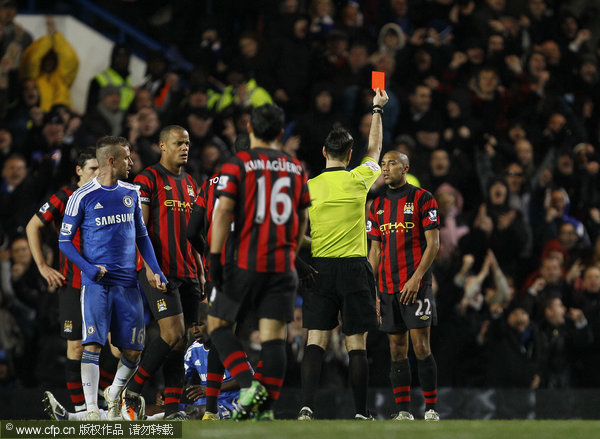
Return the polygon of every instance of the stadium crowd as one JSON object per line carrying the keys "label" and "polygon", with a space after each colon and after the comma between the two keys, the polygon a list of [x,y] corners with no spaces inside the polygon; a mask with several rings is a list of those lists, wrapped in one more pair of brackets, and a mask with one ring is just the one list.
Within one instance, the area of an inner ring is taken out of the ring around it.
{"label": "stadium crowd", "polygon": [[[385,71],[388,101],[383,116],[383,151],[398,150],[410,157],[409,182],[431,191],[440,206],[440,248],[433,270],[439,324],[432,332],[432,350],[437,358],[439,386],[554,388],[600,386],[600,150],[600,8],[594,1],[576,0],[316,0],[188,2],[129,2],[106,0],[100,3],[179,50],[195,67],[185,73],[159,53],[147,53],[147,76],[142,84],[132,84],[128,72],[130,47],[116,44],[106,70],[91,78],[86,111],[81,115],[72,110],[69,89],[77,73],[78,57],[49,17],[46,35],[34,42],[27,30],[15,23],[16,0],[0,0],[0,288],[0,388],[64,385],[65,342],[61,338],[56,295],[35,266],[25,235],[25,226],[47,196],[77,179],[73,174],[78,153],[104,135],[122,135],[131,142],[133,166],[129,179],[159,160],[158,137],[162,127],[179,123],[189,131],[191,146],[187,169],[199,185],[214,174],[232,154],[236,138],[245,131],[251,108],[274,101],[285,110],[287,126],[282,150],[300,159],[310,177],[318,175],[325,164],[320,151],[327,133],[335,126],[348,127],[355,140],[352,168],[366,153],[372,114],[371,70]],[[286,386],[298,386],[306,331],[302,329],[301,298],[311,279],[302,281],[295,316],[288,329]],[[347,387],[348,356],[338,327],[325,354],[321,382],[326,386]],[[385,334],[370,332],[367,345],[371,386],[389,387],[389,351]],[[257,332],[247,327],[242,332],[250,359],[259,358]],[[56,232],[44,230],[46,260],[58,262]],[[386,187],[380,178],[371,190],[371,200]],[[308,249],[300,253],[309,262]]]}

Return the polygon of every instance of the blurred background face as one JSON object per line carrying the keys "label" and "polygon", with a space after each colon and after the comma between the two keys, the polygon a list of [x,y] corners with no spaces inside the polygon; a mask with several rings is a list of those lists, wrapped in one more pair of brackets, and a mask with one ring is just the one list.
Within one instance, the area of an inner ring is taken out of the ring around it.
{"label": "blurred background face", "polygon": [[430,107],[431,103],[431,91],[428,87],[424,86],[420,86],[415,89],[414,93],[410,95],[410,103],[414,110],[418,113],[422,113],[428,111]]}
{"label": "blurred background face", "polygon": [[544,279],[547,283],[553,284],[559,282],[562,276],[561,265],[560,261],[557,258],[551,257],[544,259],[544,260],[540,269],[540,274]]}
{"label": "blurred background face", "polygon": [[480,90],[484,93],[493,93],[496,89],[498,85],[498,79],[496,74],[494,71],[486,70],[482,70],[478,76],[478,83]]}
{"label": "blurred background face", "polygon": [[558,238],[561,244],[568,250],[572,250],[576,245],[578,241],[578,238],[576,230],[573,224],[569,223],[563,223],[560,227],[558,233]]}
{"label": "blurred background face", "polygon": [[25,179],[27,175],[27,170],[25,161],[19,158],[11,158],[6,161],[4,166],[2,175],[6,182],[10,186],[17,186],[21,184]]}
{"label": "blurred background face", "polygon": [[505,203],[507,198],[507,190],[505,185],[499,182],[496,182],[490,187],[489,192],[489,196],[491,204],[496,205],[501,205]]}
{"label": "blurred background face", "polygon": [[23,101],[27,107],[33,106],[37,104],[40,96],[38,87],[34,80],[30,79],[23,82]]}
{"label": "blurred background face", "polygon": [[450,192],[442,192],[437,194],[437,198],[439,209],[441,215],[447,215],[452,209],[456,204],[456,198],[454,194]]}
{"label": "blurred background face", "polygon": [[198,137],[205,137],[209,133],[212,123],[212,118],[204,118],[194,114],[190,114],[187,119],[188,125],[189,130],[192,135]]}
{"label": "blurred background face", "polygon": [[156,111],[150,108],[139,111],[138,115],[140,134],[143,136],[150,136],[154,134],[159,130],[160,126],[160,122]]}
{"label": "blurred background face", "polygon": [[512,310],[508,316],[507,321],[508,325],[514,330],[519,333],[523,333],[526,330],[530,323],[530,318],[528,313],[524,309],[520,308],[515,308],[517,309]]}
{"label": "blurred background face", "polygon": [[600,292],[600,268],[596,267],[591,267],[586,270],[584,274],[583,283],[584,289],[589,292],[598,293]]}
{"label": "blurred background face", "polygon": [[518,141],[515,146],[516,153],[518,161],[521,165],[526,166],[533,162],[533,149],[531,144],[528,140],[524,139]]}
{"label": "blurred background face", "polygon": [[565,317],[566,309],[562,302],[560,298],[553,298],[550,302],[546,307],[544,311],[545,317],[550,324],[554,326],[562,326],[565,322]]}
{"label": "blurred background face", "polygon": [[517,193],[521,190],[524,179],[523,170],[521,166],[517,163],[509,164],[506,170],[506,180],[509,187],[509,191],[513,193]]}
{"label": "blurred background face", "polygon": [[327,113],[331,110],[332,104],[332,97],[330,91],[321,91],[315,98],[315,104],[318,111],[322,113]]}
{"label": "blurred background face", "polygon": [[119,93],[110,93],[103,98],[101,102],[104,107],[110,112],[115,112],[119,111],[120,108],[121,96]]}
{"label": "blurred background face", "polygon": [[134,101],[135,109],[138,111],[144,108],[152,108],[153,106],[152,100],[152,96],[149,91],[144,89],[141,89],[136,92],[135,100]]}
{"label": "blurred background face", "polygon": [[430,168],[433,176],[437,177],[447,175],[449,171],[450,167],[450,162],[449,157],[447,152],[443,150],[437,150],[432,152],[430,162]]}
{"label": "blurred background face", "polygon": [[14,263],[18,264],[29,265],[32,259],[32,256],[29,247],[27,239],[23,238],[19,238],[14,241],[11,246],[11,257]]}

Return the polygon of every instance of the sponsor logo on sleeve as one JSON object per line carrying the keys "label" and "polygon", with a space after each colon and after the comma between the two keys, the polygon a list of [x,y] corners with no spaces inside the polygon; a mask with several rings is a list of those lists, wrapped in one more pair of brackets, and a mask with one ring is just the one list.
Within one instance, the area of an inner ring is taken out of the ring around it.
{"label": "sponsor logo on sleeve", "polygon": [[433,209],[429,211],[429,220],[432,222],[437,222],[437,210],[435,209]]}
{"label": "sponsor logo on sleeve", "polygon": [[46,213],[49,208],[50,208],[50,205],[47,201],[39,210],[42,214]]}
{"label": "sponsor logo on sleeve", "polygon": [[372,228],[372,222],[369,220],[368,219],[366,226],[366,231],[367,233],[371,232]]}
{"label": "sponsor logo on sleeve", "polygon": [[364,166],[368,167],[375,172],[379,171],[380,169],[379,165],[374,161],[372,160],[368,160],[361,165]]}
{"label": "sponsor logo on sleeve", "polygon": [[64,235],[68,236],[71,235],[72,231],[72,225],[67,223],[64,223],[63,221],[61,228],[61,234]]}

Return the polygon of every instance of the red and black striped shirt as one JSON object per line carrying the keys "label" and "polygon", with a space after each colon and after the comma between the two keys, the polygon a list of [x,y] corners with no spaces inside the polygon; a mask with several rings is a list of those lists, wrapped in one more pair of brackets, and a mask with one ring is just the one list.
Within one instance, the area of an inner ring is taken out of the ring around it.
{"label": "red and black striped shirt", "polygon": [[[61,226],[67,202],[72,193],[79,188],[78,185],[75,184],[62,188],[48,198],[36,214],[45,226],[53,222],[58,235]],[[59,269],[61,273],[66,279],[66,285],[76,289],[81,289],[81,270],[71,262],[59,251]],[[79,252],[81,249],[81,244],[79,228],[72,242]]]}
{"label": "red and black striped shirt", "polygon": [[[386,192],[374,200],[371,206],[367,227],[367,233],[370,240],[378,241],[381,248],[381,254],[378,273],[378,288],[380,292],[390,294],[400,292],[419,265],[427,245],[424,231],[439,228],[438,209],[437,203],[430,192],[407,183],[401,187],[396,189],[387,188]],[[430,285],[432,281],[431,268],[423,276],[422,285]]]}
{"label": "red and black striped shirt", "polygon": [[260,272],[286,272],[294,269],[297,235],[299,228],[299,211],[310,206],[310,200],[306,176],[300,162],[279,150],[264,148],[253,148],[247,151],[241,151],[223,166],[217,189],[217,196],[227,196],[236,201],[234,215],[235,227],[232,233],[233,245],[237,251],[237,264],[240,268]]}
{"label": "red and black striped shirt", "polygon": [[159,163],[145,169],[135,178],[134,183],[140,186],[141,203],[150,206],[150,218],[147,227],[161,269],[166,276],[181,278],[197,278],[197,268],[191,245],[187,239],[187,227],[192,209],[198,192],[196,183],[191,176],[184,172],[179,175],[171,173]]}

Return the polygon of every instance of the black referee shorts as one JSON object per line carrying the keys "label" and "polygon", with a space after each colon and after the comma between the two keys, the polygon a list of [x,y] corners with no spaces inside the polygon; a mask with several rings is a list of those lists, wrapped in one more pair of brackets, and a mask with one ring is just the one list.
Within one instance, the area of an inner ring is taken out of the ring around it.
{"label": "black referee shorts", "polygon": [[313,258],[313,265],[318,272],[315,276],[316,288],[312,291],[305,294],[303,305],[303,326],[310,330],[332,330],[338,325],[338,315],[341,311],[342,325],[342,332],[346,335],[360,334],[376,328],[377,322],[375,303],[376,289],[371,265],[365,257],[358,257],[354,258]]}
{"label": "black referee shorts", "polygon": [[64,285],[59,290],[59,319],[62,327],[61,334],[63,339],[70,340],[82,340],[82,312],[80,300],[81,293],[80,289],[76,289],[69,285]]}

